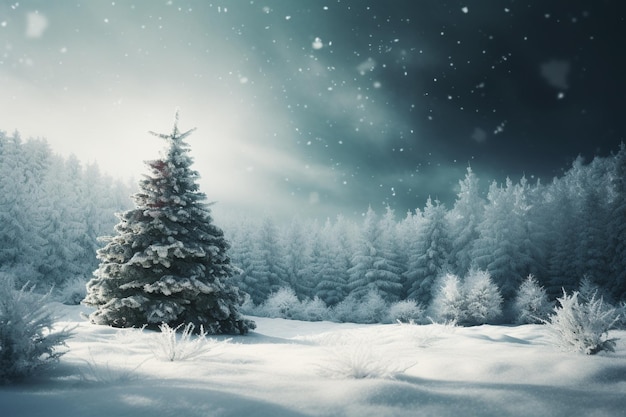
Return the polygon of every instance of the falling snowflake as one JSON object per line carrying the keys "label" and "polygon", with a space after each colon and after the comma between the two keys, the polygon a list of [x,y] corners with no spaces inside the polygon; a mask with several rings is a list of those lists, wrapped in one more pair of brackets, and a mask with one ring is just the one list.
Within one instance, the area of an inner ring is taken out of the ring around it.
{"label": "falling snowflake", "polygon": [[312,45],[313,49],[317,50],[322,49],[324,45],[321,39],[322,38],[316,37],[313,42]]}

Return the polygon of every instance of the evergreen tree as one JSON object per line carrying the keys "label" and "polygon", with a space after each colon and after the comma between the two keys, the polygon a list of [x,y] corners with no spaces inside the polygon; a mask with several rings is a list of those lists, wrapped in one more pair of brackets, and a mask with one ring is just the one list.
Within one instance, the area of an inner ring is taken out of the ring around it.
{"label": "evergreen tree", "polygon": [[167,150],[160,159],[146,162],[152,172],[139,182],[140,191],[133,196],[136,207],[119,215],[120,221],[116,226],[117,235],[107,238],[108,244],[97,252],[101,264],[88,284],[88,293],[84,303],[98,308],[90,316],[91,322],[119,327],[140,327],[146,324],[155,327],[164,322],[173,328],[185,323],[193,323],[198,332],[202,327],[209,333],[245,333],[256,326],[240,314],[238,307],[243,301],[236,287],[232,286],[231,277],[235,272],[227,253],[229,246],[221,229],[214,225],[205,194],[199,191],[197,171],[191,169],[192,159],[189,154],[189,147],[184,140],[193,130],[180,134],[177,115],[172,134],[153,134],[167,141]]}
{"label": "evergreen tree", "polygon": [[279,239],[279,230],[272,218],[266,217],[257,231],[256,242],[252,256],[253,260],[253,275],[256,282],[256,287],[255,294],[258,293],[258,297],[251,293],[253,300],[259,299],[264,300],[272,293],[277,292],[280,288],[288,286],[284,248]]}
{"label": "evergreen tree", "polygon": [[448,273],[438,278],[437,284],[433,287],[433,299],[430,307],[431,313],[435,320],[446,322],[463,323],[467,318],[467,310],[464,289],[458,276]]}
{"label": "evergreen tree", "polygon": [[555,300],[565,291],[569,293],[576,289],[578,276],[575,270],[576,254],[575,248],[578,226],[574,197],[570,191],[571,176],[568,172],[564,178],[553,181],[548,190],[548,204],[546,205],[547,219],[544,223],[549,228],[547,234],[549,251],[547,265],[548,278],[546,284],[546,291],[550,300]]}
{"label": "evergreen tree", "polygon": [[254,226],[248,221],[243,221],[235,231],[232,235],[230,240],[232,243],[231,255],[232,263],[239,269],[234,278],[235,285],[242,291],[249,295],[253,303],[260,304],[265,300],[267,294],[261,292],[259,283],[255,276],[254,247],[256,243],[254,236]]}
{"label": "evergreen tree", "polygon": [[525,180],[516,186],[507,178],[505,187],[501,187],[494,181],[490,187],[487,198],[489,202],[486,207],[483,221],[479,227],[479,237],[474,246],[474,258],[475,266],[489,272],[501,290],[506,301],[514,298],[517,289],[525,276],[529,275],[532,262],[532,258],[527,246],[527,229],[524,224],[529,206],[525,198]]}
{"label": "evergreen tree", "polygon": [[614,197],[610,207],[608,256],[611,261],[609,266],[610,270],[611,282],[609,286],[612,295],[618,300],[626,300],[626,145],[622,143],[619,151],[616,155],[611,179]]}
{"label": "evergreen tree", "polygon": [[600,284],[606,285],[609,272],[607,253],[607,226],[609,222],[609,210],[610,204],[608,199],[610,182],[607,177],[607,160],[602,158],[595,158],[589,165],[585,166],[579,178],[581,191],[579,195],[580,212],[579,223],[579,235],[576,240],[576,256],[579,268],[576,272],[578,277],[587,275]]}
{"label": "evergreen tree", "polygon": [[478,227],[482,220],[484,210],[485,202],[479,193],[479,180],[469,166],[464,180],[459,182],[460,189],[453,208],[449,214],[450,222],[451,246],[450,263],[453,264],[453,269],[460,275],[468,272],[472,263],[472,259],[471,255],[473,246],[479,235]]}
{"label": "evergreen tree", "polygon": [[311,237],[315,233],[307,233],[302,222],[294,217],[284,236],[284,244],[287,281],[289,285],[295,292],[299,299],[312,298],[315,285],[310,269],[311,257],[310,249],[311,243]]}
{"label": "evergreen tree", "polygon": [[370,207],[365,216],[358,249],[352,259],[352,266],[348,271],[350,278],[349,286],[352,295],[359,300],[372,290],[376,292],[387,302],[398,301],[402,294],[401,270],[390,247],[389,240],[383,231],[382,225],[390,223],[388,218],[383,224],[378,219],[374,210]]}
{"label": "evergreen tree", "polygon": [[39,237],[37,229],[38,222],[34,221],[38,211],[38,202],[41,197],[41,184],[38,179],[43,168],[31,166],[31,162],[39,164],[42,158],[32,158],[28,155],[21,138],[17,131],[10,138],[0,131],[0,269],[11,273],[17,277],[17,284],[22,285],[29,281],[36,282],[40,277],[37,268],[39,260],[38,252],[44,242]]}
{"label": "evergreen tree", "polygon": [[381,295],[385,301],[389,303],[398,301],[402,299],[404,291],[403,283],[404,279],[402,275],[406,268],[403,261],[402,250],[399,243],[399,235],[393,209],[387,206],[386,211],[380,220],[380,252],[381,258],[375,265],[379,271],[385,271],[380,273],[380,280],[377,286]]}
{"label": "evergreen tree", "polygon": [[546,291],[539,284],[533,275],[529,275],[521,284],[513,305],[513,309],[516,316],[516,322],[520,324],[535,323],[543,323],[548,317],[552,310],[552,304],[548,300]]}
{"label": "evergreen tree", "polygon": [[344,299],[347,291],[348,273],[350,262],[350,245],[346,222],[341,216],[334,225],[328,220],[314,242],[314,255],[312,259],[312,273],[316,284],[315,291],[315,295],[321,299],[327,306],[334,306]]}
{"label": "evergreen tree", "polygon": [[478,325],[492,322],[500,318],[502,311],[502,304],[503,300],[498,288],[491,279],[489,272],[475,269],[471,269],[465,279],[463,285],[467,315],[467,324],[474,325]]}
{"label": "evergreen tree", "polygon": [[66,162],[58,158],[53,161],[51,168],[56,174],[47,177],[44,184],[47,194],[39,206],[42,212],[40,231],[41,238],[44,242],[39,251],[40,264],[38,268],[43,280],[49,285],[61,286],[66,282],[72,279],[89,276],[94,270],[95,253],[95,238],[90,245],[84,240],[87,236],[87,224],[84,207],[79,194],[82,190],[82,169],[79,161],[72,155]]}
{"label": "evergreen tree", "polygon": [[436,279],[447,271],[450,248],[449,236],[445,206],[436,201],[434,203],[428,198],[423,214],[423,221],[410,253],[408,266],[406,274],[406,284],[409,289],[407,297],[425,305],[430,303],[433,286]]}

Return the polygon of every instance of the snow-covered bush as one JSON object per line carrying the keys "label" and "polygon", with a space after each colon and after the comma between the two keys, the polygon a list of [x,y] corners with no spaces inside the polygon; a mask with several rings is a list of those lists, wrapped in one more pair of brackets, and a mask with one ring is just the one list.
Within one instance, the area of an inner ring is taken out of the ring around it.
{"label": "snow-covered bush", "polygon": [[254,303],[251,297],[248,293],[243,293],[243,302],[241,306],[240,307],[240,311],[242,314],[251,315],[256,315],[257,313],[257,307]]}
{"label": "snow-covered bush", "polygon": [[541,323],[545,321],[551,313],[553,306],[548,300],[547,294],[545,290],[531,274],[521,283],[513,305],[513,310],[516,317],[515,319],[517,324],[526,324]]}
{"label": "snow-covered bush", "polygon": [[307,299],[301,303],[301,313],[299,319],[309,321],[321,321],[329,319],[329,310],[326,304],[323,300],[316,296],[312,299]]}
{"label": "snow-covered bush", "polygon": [[65,340],[71,336],[71,331],[67,329],[53,330],[55,320],[47,305],[48,295],[41,296],[33,293],[33,288],[24,287],[20,290],[14,290],[13,278],[3,273],[0,277],[0,382],[6,382],[18,379],[34,373],[42,368],[55,364],[65,352],[58,347],[65,346]]}
{"label": "snow-covered bush", "polygon": [[361,299],[357,306],[356,317],[358,323],[381,323],[385,317],[388,309],[388,305],[377,290],[372,289]]}
{"label": "snow-covered bush", "polygon": [[355,313],[357,307],[358,301],[355,296],[352,294],[345,298],[340,302],[333,307],[331,312],[332,320],[339,322],[350,322],[354,321]]}
{"label": "snow-covered bush", "polygon": [[293,289],[289,287],[281,287],[279,290],[269,295],[265,302],[257,309],[260,315],[273,318],[295,319],[300,315],[302,307]]}
{"label": "snow-covered bush", "polygon": [[414,300],[409,299],[392,303],[388,309],[387,318],[387,322],[394,323],[398,322],[405,323],[420,323],[424,321],[424,308]]}
{"label": "snow-covered bush", "polygon": [[[156,334],[151,343],[151,349],[155,357],[162,360],[171,362],[192,359],[216,350],[216,348],[222,344],[227,343],[230,339],[220,342],[214,339],[206,339],[207,333],[201,326],[200,331],[195,331],[193,323],[182,324],[174,328],[165,323],[159,325],[160,333]],[[176,334],[181,330],[180,335]]]}
{"label": "snow-covered bush", "polygon": [[575,292],[570,296],[564,291],[563,296],[557,299],[560,305],[554,308],[554,314],[545,322],[552,332],[555,344],[563,349],[588,354],[595,354],[601,351],[614,351],[616,339],[608,339],[608,333],[614,326],[619,319],[616,309],[604,304],[602,297],[598,298],[594,295],[587,301],[579,301],[579,292]]}
{"label": "snow-covered bush", "polygon": [[399,364],[392,358],[385,356],[376,352],[366,341],[363,341],[356,346],[352,345],[337,347],[329,352],[328,359],[326,363],[319,365],[319,373],[323,376],[336,379],[348,378],[353,379],[376,378],[386,378],[391,379],[405,371],[414,364],[408,366]]}
{"label": "snow-covered bush", "polygon": [[382,323],[387,314],[388,306],[376,289],[370,289],[364,296],[359,299],[352,294],[347,297],[333,308],[332,316],[335,321],[343,322],[364,323]]}
{"label": "snow-covered bush", "polygon": [[502,305],[503,299],[497,286],[492,280],[489,272],[477,269],[471,269],[466,277],[463,285],[463,289],[465,294],[466,316],[466,324],[473,325],[477,325],[495,322],[502,315]]}

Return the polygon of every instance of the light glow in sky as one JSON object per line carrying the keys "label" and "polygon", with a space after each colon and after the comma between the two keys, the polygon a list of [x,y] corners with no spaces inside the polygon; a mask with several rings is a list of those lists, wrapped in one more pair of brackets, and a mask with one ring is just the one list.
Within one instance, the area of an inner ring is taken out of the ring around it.
{"label": "light glow in sky", "polygon": [[142,162],[156,157],[163,145],[147,131],[170,132],[176,110],[180,111],[180,130],[198,128],[189,140],[203,190],[218,210],[262,212],[284,216],[302,215],[321,217],[364,213],[369,205],[378,211],[390,204],[399,214],[422,207],[429,195],[451,205],[468,163],[485,183],[508,176],[550,179],[562,172],[579,153],[588,157],[616,150],[625,133],[613,106],[624,90],[624,82],[617,75],[626,66],[620,57],[608,63],[604,55],[616,38],[610,34],[620,22],[604,3],[582,7],[563,0],[548,8],[542,1],[502,2],[469,1],[453,7],[434,0],[363,3],[357,0],[237,1],[164,0],[55,2],[34,0],[0,2],[0,130],[18,130],[23,137],[45,137],[54,151],[64,155],[74,154],[84,163],[97,161],[103,171],[126,180],[148,172]]}

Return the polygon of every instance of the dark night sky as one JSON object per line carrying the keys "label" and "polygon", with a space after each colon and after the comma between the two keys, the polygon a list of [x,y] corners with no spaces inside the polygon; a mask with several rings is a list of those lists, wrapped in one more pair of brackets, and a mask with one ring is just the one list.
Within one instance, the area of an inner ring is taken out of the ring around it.
{"label": "dark night sky", "polygon": [[360,213],[370,205],[379,212],[388,203],[400,213],[422,206],[429,194],[450,205],[468,163],[483,181],[540,177],[544,183],[563,172],[576,156],[609,155],[624,139],[626,25],[623,17],[626,2],[602,0],[476,0],[454,1],[430,0],[366,1],[362,0],[172,1],[0,1],[0,129],[47,138],[54,150],[64,154],[72,152],[85,162],[96,160],[104,171],[125,177],[146,172],[141,161],[155,157],[162,144],[145,132],[149,130],[169,132],[176,107],[181,110],[181,129],[199,127],[189,140],[208,198],[219,201],[216,209],[324,217]]}

